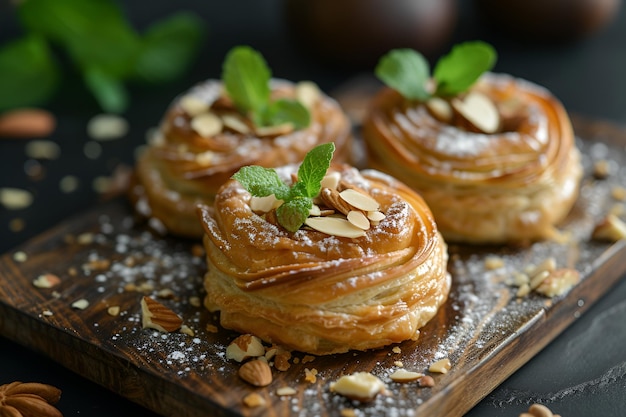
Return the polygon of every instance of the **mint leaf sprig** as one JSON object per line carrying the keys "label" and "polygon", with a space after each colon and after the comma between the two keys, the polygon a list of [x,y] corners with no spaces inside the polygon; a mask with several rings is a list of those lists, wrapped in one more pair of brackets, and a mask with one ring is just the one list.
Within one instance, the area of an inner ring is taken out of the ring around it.
{"label": "mint leaf sprig", "polygon": [[290,232],[296,232],[304,223],[308,216],[313,204],[313,200],[321,191],[321,182],[330,166],[335,147],[334,143],[326,143],[317,146],[307,153],[298,170],[298,180],[290,186],[283,182],[274,169],[257,166],[245,166],[231,177],[240,182],[249,193],[257,197],[266,197],[273,194],[279,200],[284,201],[276,210],[277,219],[280,225]]}
{"label": "mint leaf sprig", "polygon": [[[18,107],[44,104],[58,91],[65,73],[73,76],[77,72],[86,87],[103,111],[119,113],[124,112],[130,104],[130,95],[125,84],[132,82],[163,83],[180,77],[191,65],[205,37],[205,24],[196,14],[182,11],[152,23],[143,34],[133,27],[117,1],[113,0],[86,1],[82,0],[30,0],[16,3],[16,12],[25,35],[0,47],[0,89],[3,93],[0,99],[0,111]],[[59,52],[66,59],[58,59]],[[66,71],[68,65],[73,71]]]}
{"label": "mint leaf sprig", "polygon": [[271,71],[262,55],[249,46],[237,46],[229,51],[223,64],[222,75],[222,81],[228,94],[240,112],[250,117],[257,126],[274,126],[286,123],[292,123],[295,129],[300,129],[310,125],[310,114],[306,107],[296,100],[285,99],[271,100],[270,89]]}
{"label": "mint leaf sprig", "polygon": [[497,59],[497,53],[491,45],[481,41],[471,41],[455,45],[450,53],[440,58],[436,63],[432,77],[435,84],[434,91],[428,89],[428,85],[430,78],[430,67],[427,60],[418,52],[411,49],[396,49],[389,52],[380,59],[375,69],[376,76],[388,86],[397,91],[404,97],[410,100],[425,101],[434,96],[443,97],[450,97],[455,96],[465,91],[473,85],[483,73],[492,69]]}

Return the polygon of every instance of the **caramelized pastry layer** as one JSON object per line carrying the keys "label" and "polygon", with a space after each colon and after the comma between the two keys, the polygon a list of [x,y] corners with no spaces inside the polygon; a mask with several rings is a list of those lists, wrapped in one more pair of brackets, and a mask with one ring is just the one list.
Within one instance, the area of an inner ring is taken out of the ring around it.
{"label": "caramelized pastry layer", "polygon": [[[255,334],[264,340],[291,349],[317,354],[326,354],[375,348],[417,337],[420,329],[435,315],[440,305],[447,299],[451,279],[447,271],[447,248],[428,207],[418,194],[389,176],[373,170],[360,171],[346,166],[331,168],[340,172],[343,186],[365,192],[379,203],[382,220],[373,222],[361,237],[353,238],[331,235],[306,227],[290,234],[272,220],[271,213],[257,214],[250,207],[251,195],[237,182],[232,180],[225,184],[216,197],[214,209],[202,206],[199,211],[205,232],[204,243],[207,252],[208,272],[205,278],[206,295],[205,306],[212,311],[220,311],[221,326],[242,332]],[[294,166],[278,169],[279,175],[287,180],[298,170]]]}
{"label": "caramelized pastry layer", "polygon": [[577,198],[582,171],[571,123],[561,103],[546,90],[529,82],[503,75],[487,74],[471,89],[491,99],[500,114],[500,125],[496,133],[477,133],[450,122],[442,122],[439,114],[429,109],[426,104],[407,101],[392,89],[382,89],[374,99],[363,126],[363,135],[368,151],[369,166],[390,174],[420,192],[434,213],[439,228],[446,240],[479,243],[502,243],[545,239],[555,236],[555,226],[565,218]]}
{"label": "caramelized pastry layer", "polygon": [[[173,234],[191,237],[202,237],[202,229],[196,217],[196,205],[201,204],[211,205],[219,187],[244,165],[278,166],[301,161],[309,150],[320,143],[336,142],[336,161],[348,161],[351,150],[350,123],[336,102],[319,91],[313,97],[306,95],[309,102],[305,103],[311,112],[311,124],[304,129],[294,130],[285,125],[274,128],[258,128],[238,113],[229,99],[224,96],[221,81],[210,80],[194,87],[183,95],[175,99],[165,114],[154,140],[137,160],[135,184],[131,191],[131,198],[140,214],[157,219]],[[298,98],[299,86],[283,80],[272,80],[272,98]]]}

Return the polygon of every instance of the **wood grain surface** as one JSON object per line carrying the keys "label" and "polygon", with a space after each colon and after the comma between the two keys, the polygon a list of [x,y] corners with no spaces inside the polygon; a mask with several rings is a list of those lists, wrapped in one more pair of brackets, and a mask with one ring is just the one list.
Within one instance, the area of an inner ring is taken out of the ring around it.
{"label": "wood grain surface", "polygon": [[[624,151],[626,133],[622,128],[601,122],[578,120],[576,126],[587,174],[581,196],[563,228],[574,236],[569,244],[545,242],[522,248],[451,246],[449,269],[454,279],[449,300],[421,333],[420,339],[378,350],[310,358],[294,351],[288,371],[273,371],[274,381],[266,388],[254,388],[237,377],[238,364],[225,359],[225,347],[237,334],[219,328],[217,317],[196,304],[203,296],[202,281],[205,265],[196,242],[158,237],[134,218],[128,204],[122,199],[110,201],[71,218],[46,233],[3,255],[0,261],[0,334],[46,355],[75,372],[165,416],[241,415],[246,416],[340,416],[343,409],[358,409],[358,415],[439,416],[461,416],[560,333],[614,285],[626,272],[626,242],[611,244],[588,240],[594,224],[617,203],[610,191],[625,184],[623,170],[603,181],[593,180],[589,174],[594,161],[605,158],[617,167],[626,166]],[[564,296],[551,299],[533,293],[519,300],[509,280],[513,272],[552,256],[560,266],[579,269],[583,280]],[[330,392],[328,385],[342,375],[358,371],[370,371],[385,382],[390,393],[366,404],[354,402]],[[148,294],[179,313],[194,335],[179,333],[164,334],[141,326],[140,299]],[[389,374],[399,367],[425,373],[430,363],[445,357],[450,359],[453,367],[447,374],[432,374],[436,383],[433,388],[419,388],[416,383],[401,384],[390,381]],[[60,284],[50,289],[35,288],[33,280],[46,272],[60,277]],[[267,400],[265,407],[247,408],[241,400],[253,391]],[[485,258],[494,255],[504,259],[504,267],[492,270],[485,267]],[[286,397],[277,396],[276,389],[287,386],[294,388],[297,394]],[[304,381],[305,368],[318,370],[316,383]],[[90,302],[84,310],[71,307],[80,298]],[[113,316],[106,312],[109,306],[120,306],[120,315]]]}

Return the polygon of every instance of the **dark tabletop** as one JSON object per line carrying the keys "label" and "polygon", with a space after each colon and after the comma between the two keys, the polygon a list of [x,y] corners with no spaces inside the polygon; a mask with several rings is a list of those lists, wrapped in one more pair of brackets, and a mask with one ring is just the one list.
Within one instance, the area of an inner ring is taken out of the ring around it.
{"label": "dark tabletop", "polygon": [[[156,124],[170,100],[196,82],[206,78],[219,77],[222,58],[233,45],[249,44],[262,52],[276,76],[293,80],[312,79],[324,90],[331,91],[362,72],[372,73],[367,65],[344,65],[310,53],[302,44],[294,41],[286,23],[282,1],[236,0],[220,2],[195,2],[190,0],[145,2],[137,0],[121,3],[137,29],[178,9],[194,10],[207,23],[208,35],[197,60],[184,78],[156,87],[131,86],[131,108],[122,115],[130,122],[130,130],[124,139],[102,143],[102,154],[96,160],[86,160],[82,147],[87,141],[86,122],[101,111],[76,77],[66,76],[62,92],[45,106],[57,116],[57,128],[49,138],[61,145],[61,158],[43,163],[45,175],[36,181],[24,174],[25,140],[0,140],[0,187],[15,187],[31,190],[36,198],[30,207],[15,212],[0,208],[0,254],[8,251],[76,213],[98,204],[99,197],[90,184],[95,177],[111,175],[116,166],[133,164],[135,148],[145,142],[145,132]],[[626,280],[622,279],[611,291],[555,340],[467,414],[472,417],[517,416],[535,402],[542,402],[564,417],[626,416]],[[481,19],[471,2],[462,2],[452,35],[439,47],[443,53],[456,41],[482,39],[494,45],[499,55],[495,70],[531,80],[550,89],[571,113],[608,121],[626,127],[626,7],[620,7],[612,21],[592,34],[575,40],[555,42],[533,41],[494,28]],[[63,368],[50,360],[0,337],[0,384],[16,380],[45,382],[63,389],[62,399],[58,406],[65,416],[148,416],[152,413]],[[21,33],[10,5],[0,2],[0,45]],[[63,194],[58,183],[66,175],[76,175],[80,181],[78,190]],[[23,222],[23,229],[16,231],[9,226],[16,218]]]}

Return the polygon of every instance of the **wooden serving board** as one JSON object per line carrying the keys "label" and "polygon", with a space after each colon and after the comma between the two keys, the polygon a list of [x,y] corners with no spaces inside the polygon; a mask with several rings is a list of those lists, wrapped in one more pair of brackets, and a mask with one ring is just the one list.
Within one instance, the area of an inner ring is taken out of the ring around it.
{"label": "wooden serving board", "polygon": [[[125,200],[111,201],[70,219],[0,258],[0,334],[46,355],[70,369],[164,416],[242,415],[247,416],[339,416],[344,409],[359,409],[359,415],[461,416],[546,345],[612,287],[626,272],[626,241],[613,244],[589,241],[594,224],[617,203],[610,195],[615,186],[626,184],[624,177],[626,132],[612,125],[584,121],[576,124],[587,173],[578,202],[563,228],[573,236],[572,243],[543,242],[524,248],[475,247],[451,246],[449,269],[454,279],[449,300],[421,333],[420,339],[378,350],[320,357],[303,364],[304,354],[294,353],[290,369],[284,372],[274,371],[274,382],[267,388],[253,388],[237,377],[238,364],[225,360],[225,347],[236,335],[219,327],[216,317],[197,305],[195,297],[203,298],[202,279],[205,267],[202,257],[192,254],[197,243],[157,237],[135,220]],[[508,281],[513,273],[550,256],[555,257],[559,267],[577,267],[583,280],[564,296],[549,299],[533,293],[517,300],[516,289]],[[141,327],[140,302],[142,295],[157,296],[162,289],[171,289],[174,298],[160,300],[182,316],[195,335],[179,333],[164,334]],[[354,371],[370,371],[386,382],[390,394],[363,405],[329,392],[329,383]],[[425,372],[430,363],[445,356],[451,360],[452,368],[447,374],[433,374],[436,385],[431,388],[419,388],[416,383],[397,384],[388,377],[401,363],[405,369]],[[604,181],[590,179],[592,164],[598,159],[607,159],[617,172]],[[52,289],[37,289],[31,281],[43,273],[56,274],[62,282]],[[241,401],[250,392],[258,392],[267,402],[265,407],[246,408]],[[488,271],[484,260],[492,254],[503,258],[505,267]],[[305,367],[318,370],[316,383],[305,382]],[[278,397],[276,389],[287,386],[297,391],[290,397]],[[82,311],[71,306],[73,301],[86,298],[90,305]],[[121,313],[115,317],[106,312],[109,306],[120,306]],[[23,252],[28,260],[20,262],[18,252]],[[218,326],[216,333],[206,327]]]}

